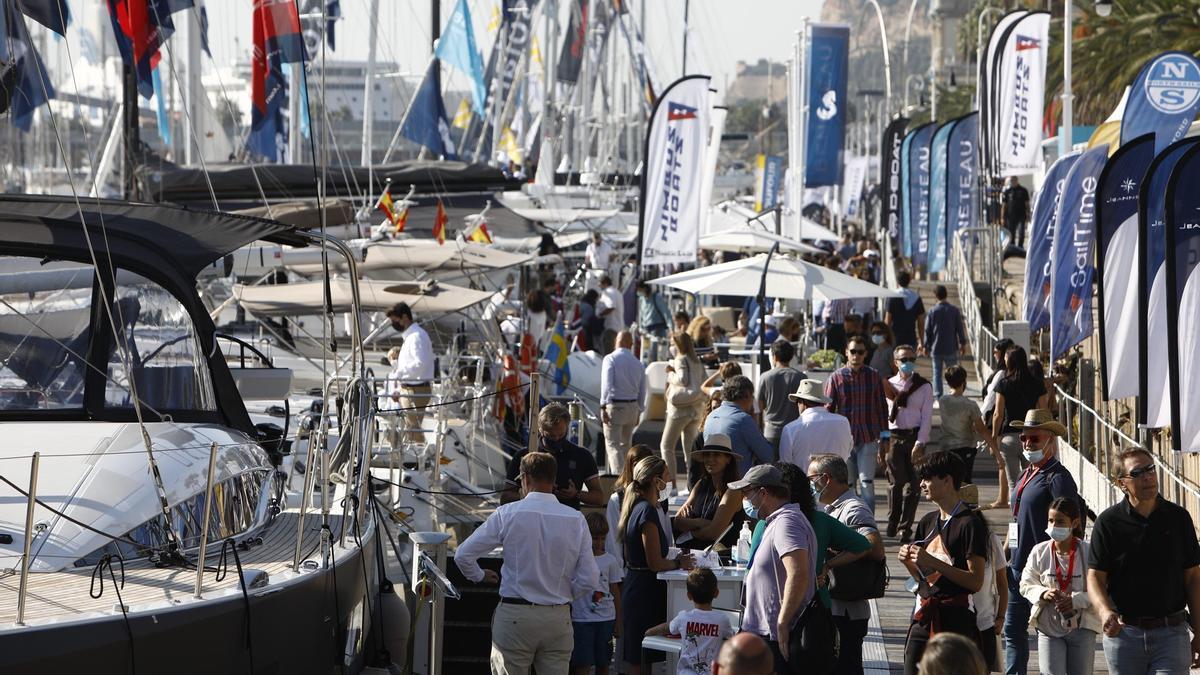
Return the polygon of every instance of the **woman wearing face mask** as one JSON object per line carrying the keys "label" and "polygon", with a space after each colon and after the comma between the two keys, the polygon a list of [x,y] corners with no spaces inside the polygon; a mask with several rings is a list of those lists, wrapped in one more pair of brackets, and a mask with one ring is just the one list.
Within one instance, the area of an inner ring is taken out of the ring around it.
{"label": "woman wearing face mask", "polygon": [[871,326],[870,337],[871,344],[869,348],[873,350],[868,362],[869,366],[879,372],[881,376],[885,379],[895,374],[894,365],[894,358],[895,338],[891,328],[885,322],[876,322]]}
{"label": "woman wearing face mask", "polygon": [[1032,550],[1024,568],[1020,584],[1020,592],[1033,606],[1029,624],[1037,630],[1039,671],[1047,675],[1090,675],[1093,671],[1096,639],[1101,627],[1100,619],[1091,606],[1086,587],[1086,566],[1088,558],[1088,543],[1083,540],[1082,515],[1078,501],[1071,498],[1058,498],[1050,504],[1047,532],[1052,538],[1036,545]]}
{"label": "woman wearing face mask", "polygon": [[676,489],[676,448],[682,436],[685,466],[690,464],[693,445],[696,441],[699,428],[705,414],[704,406],[706,399],[702,386],[705,371],[703,365],[695,353],[693,341],[689,334],[676,332],[671,339],[671,353],[672,359],[666,369],[668,376],[668,386],[666,392],[666,418],[660,443],[661,454],[667,465],[670,476],[669,482],[672,489]]}
{"label": "woman wearing face mask", "polygon": [[1038,402],[1045,393],[1044,382],[1033,375],[1028,365],[1026,351],[1020,347],[1013,347],[1006,353],[1006,371],[995,386],[996,402],[992,423],[992,433],[998,440],[1004,462],[1008,494],[1012,494],[1015,484],[1029,462],[1023,458],[1018,429],[1011,422],[1023,420],[1029,410],[1038,407]]}
{"label": "woman wearing face mask", "polygon": [[[618,529],[626,563],[626,574],[622,586],[622,635],[636,637],[624,641],[622,658],[627,663],[624,672],[640,675],[643,658],[640,638],[648,629],[666,620],[667,583],[657,579],[657,573],[695,567],[692,556],[681,555],[675,560],[667,560],[669,544],[657,504],[667,485],[667,467],[661,458],[652,456],[641,459],[634,468],[632,481],[625,486]],[[662,660],[661,652],[650,651],[645,658],[649,661]]]}

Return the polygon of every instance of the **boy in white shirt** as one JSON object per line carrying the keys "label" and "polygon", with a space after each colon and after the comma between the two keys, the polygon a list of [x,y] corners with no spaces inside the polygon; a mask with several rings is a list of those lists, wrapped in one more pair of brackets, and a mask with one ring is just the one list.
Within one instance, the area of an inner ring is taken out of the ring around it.
{"label": "boy in white shirt", "polygon": [[720,594],[716,577],[710,569],[696,568],[689,573],[686,583],[687,595],[694,605],[694,609],[682,611],[668,623],[663,623],[648,630],[646,635],[677,635],[683,638],[676,671],[680,675],[706,675],[712,672],[712,665],[716,660],[723,642],[734,634],[728,614],[712,609],[712,600]]}
{"label": "boy in white shirt", "polygon": [[605,543],[609,530],[607,519],[603,513],[594,511],[586,514],[585,518],[591,536],[593,553],[599,572],[598,589],[571,602],[571,616],[574,634],[574,647],[571,659],[572,672],[576,675],[588,675],[594,666],[596,675],[607,675],[613,656],[612,641],[616,627],[620,625],[620,586],[623,576],[623,567],[616,557],[605,551]]}

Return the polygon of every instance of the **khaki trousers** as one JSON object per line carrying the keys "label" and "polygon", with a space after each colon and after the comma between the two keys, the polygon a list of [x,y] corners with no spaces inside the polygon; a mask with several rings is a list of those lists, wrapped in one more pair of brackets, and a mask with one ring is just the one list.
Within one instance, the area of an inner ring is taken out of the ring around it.
{"label": "khaki trousers", "polygon": [[683,443],[684,464],[683,473],[687,474],[690,468],[691,454],[699,430],[699,426],[704,417],[703,400],[694,404],[677,408],[670,405],[667,406],[666,419],[660,443],[660,449],[662,457],[666,463],[673,485],[677,479],[676,447],[681,438]]}
{"label": "khaki trousers", "polygon": [[613,402],[607,406],[610,422],[603,424],[608,472],[619,476],[623,467],[625,455],[631,445],[634,432],[640,421],[640,410],[637,402]]}
{"label": "khaki trousers", "polygon": [[499,603],[493,616],[490,662],[492,675],[528,675],[532,666],[539,675],[567,675],[574,645],[573,630],[569,606],[536,606]]}
{"label": "khaki trousers", "polygon": [[416,386],[402,385],[399,403],[401,408],[408,409],[403,414],[405,421],[405,427],[409,430],[405,434],[405,440],[410,442],[423,443],[425,438],[422,428],[425,411],[431,400],[432,389],[430,385],[422,385]]}

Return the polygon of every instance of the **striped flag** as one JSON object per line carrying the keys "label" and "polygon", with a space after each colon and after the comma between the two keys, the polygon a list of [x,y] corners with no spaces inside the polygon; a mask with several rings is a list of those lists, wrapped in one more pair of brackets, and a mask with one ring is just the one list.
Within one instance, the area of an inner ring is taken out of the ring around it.
{"label": "striped flag", "polygon": [[493,240],[485,222],[481,220],[476,228],[471,233],[468,239],[474,242],[484,244],[489,244],[493,243]]}
{"label": "striped flag", "polygon": [[558,319],[544,357],[549,363],[553,370],[553,380],[556,385],[556,394],[562,394],[569,384],[570,380],[569,364],[568,362],[569,350],[562,321]]}
{"label": "striped flag", "polygon": [[443,202],[439,199],[437,205],[437,210],[433,227],[433,234],[440,245],[444,245],[446,236],[446,227],[449,220],[444,208]]}
{"label": "striped flag", "polygon": [[387,186],[377,202],[376,208],[384,214],[390,224],[395,225],[397,217],[394,211],[394,202],[390,194],[390,186]]}

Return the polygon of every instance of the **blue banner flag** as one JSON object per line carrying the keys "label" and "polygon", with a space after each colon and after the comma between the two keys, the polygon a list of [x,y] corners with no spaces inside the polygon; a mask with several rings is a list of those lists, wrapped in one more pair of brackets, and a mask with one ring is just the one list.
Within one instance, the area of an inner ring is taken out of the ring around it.
{"label": "blue banner flag", "polygon": [[1102,381],[1104,398],[1109,400],[1138,395],[1138,362],[1139,340],[1138,322],[1129,319],[1138,315],[1138,286],[1136,277],[1138,244],[1138,189],[1154,156],[1154,134],[1146,134],[1121,146],[1108,161],[1100,178],[1096,205],[1098,226],[1097,257]]}
{"label": "blue banner flag", "polygon": [[1035,198],[1027,252],[1023,310],[1023,316],[1031,332],[1049,327],[1050,316],[1048,303],[1051,289],[1051,265],[1050,252],[1055,236],[1058,207],[1067,175],[1081,154],[1074,152],[1059,158],[1050,168]]}
{"label": "blue banner flag", "polygon": [[193,0],[107,0],[107,6],[116,41],[124,62],[135,69],[138,91],[141,96],[148,99],[154,96],[152,70],[157,61],[159,49],[175,31],[172,15],[176,12],[193,7]]}
{"label": "blue banner flag", "polygon": [[1122,119],[1120,137],[1122,145],[1146,133],[1155,133],[1155,152],[1160,153],[1169,145],[1183,137],[1200,109],[1200,61],[1186,52],[1171,51],[1156,56],[1145,65],[1133,82]]}
{"label": "blue banner flag", "polygon": [[165,145],[169,147],[172,143],[172,141],[169,117],[167,111],[163,87],[161,80],[160,68],[156,66],[152,72],[152,80],[156,102],[156,120],[160,137]]}
{"label": "blue banner flag", "polygon": [[904,257],[911,258],[913,252],[912,221],[911,212],[908,207],[910,202],[911,186],[911,176],[910,162],[912,143],[914,132],[909,132],[901,140],[899,170],[900,186],[900,249]]}
{"label": "blue banner flag", "polygon": [[774,208],[779,201],[783,186],[784,156],[764,156],[763,161],[761,186],[761,206],[760,211]]}
{"label": "blue banner flag", "polygon": [[409,111],[401,127],[401,132],[404,137],[427,148],[433,153],[448,159],[457,159],[455,147],[451,136],[440,85],[440,64],[436,58],[430,64],[409,107]]}
{"label": "blue banner flag", "polygon": [[1107,158],[1108,148],[1106,143],[1083,152],[1066,177],[1057,210],[1055,234],[1052,247],[1051,305],[1051,358],[1055,360],[1065,355],[1068,349],[1091,335],[1094,264],[1093,252],[1096,226],[1095,211],[1096,191],[1100,174]]}
{"label": "blue banner flag", "polygon": [[11,117],[13,125],[24,133],[31,129],[34,112],[48,100],[55,97],[55,91],[49,79],[45,65],[30,39],[23,19],[9,11],[6,3],[0,3],[0,19],[3,23],[6,39],[0,39],[0,60],[15,63],[17,84],[11,95]]}
{"label": "blue banner flag", "polygon": [[947,216],[944,255],[952,251],[959,230],[977,227],[979,210],[979,113],[975,112],[960,118],[952,129],[948,143],[949,158],[946,181],[947,185],[946,210]]}
{"label": "blue banner flag", "polygon": [[1170,425],[1170,407],[1169,388],[1161,386],[1161,375],[1169,368],[1168,359],[1166,288],[1166,272],[1164,264],[1166,257],[1166,205],[1164,197],[1171,173],[1182,155],[1197,143],[1196,137],[1178,141],[1156,156],[1149,166],[1139,191],[1138,277],[1139,309],[1139,397],[1142,403],[1139,407],[1139,422],[1150,428],[1164,428]]}
{"label": "blue banner flag", "polygon": [[487,96],[482,58],[476,46],[470,13],[466,0],[459,0],[436,46],[435,56],[463,73],[471,83],[472,107],[476,114],[483,115]]}
{"label": "blue banner flag", "polygon": [[805,187],[841,185],[842,181],[843,155],[847,98],[846,93],[848,64],[849,26],[837,24],[813,24],[810,30],[811,35],[807,62],[808,102],[805,143]]}
{"label": "blue banner flag", "polygon": [[901,115],[890,122],[883,134],[882,145],[880,219],[880,226],[894,241],[899,241],[902,218],[901,214],[902,202],[901,179],[901,148],[908,119]]}
{"label": "blue banner flag", "polygon": [[939,127],[936,131],[931,142],[930,157],[930,204],[927,267],[929,273],[939,272],[944,268],[946,259],[944,242],[947,219],[947,186],[949,137],[958,120],[953,120]]}
{"label": "blue banner flag", "polygon": [[569,355],[569,346],[565,335],[563,322],[559,319],[557,321],[544,357],[551,367],[552,380],[556,383],[556,394],[562,394],[570,382]]}
{"label": "blue banner flag", "polygon": [[67,26],[72,22],[67,0],[16,0],[16,5],[25,15],[59,35],[65,37]]}
{"label": "blue banner flag", "polygon": [[1200,146],[1195,145],[1180,158],[1171,176],[1166,193],[1166,215],[1167,249],[1171,252],[1166,261],[1168,297],[1168,340],[1172,441],[1174,451],[1200,452],[1200,378],[1196,378],[1200,370],[1200,189]]}
{"label": "blue banner flag", "polygon": [[908,190],[905,195],[905,202],[910,221],[911,261],[914,267],[927,264],[928,255],[929,235],[930,159],[931,142],[937,125],[930,123],[914,129],[908,155]]}

